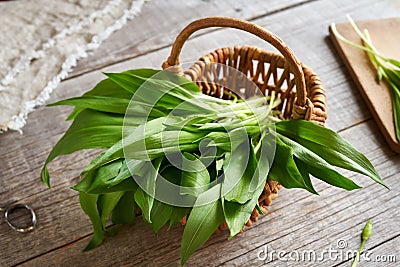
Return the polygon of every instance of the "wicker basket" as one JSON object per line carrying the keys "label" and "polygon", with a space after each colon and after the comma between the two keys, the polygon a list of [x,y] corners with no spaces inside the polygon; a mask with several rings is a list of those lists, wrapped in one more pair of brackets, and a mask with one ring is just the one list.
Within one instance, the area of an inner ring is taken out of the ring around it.
{"label": "wicker basket", "polygon": [[[218,70],[206,67],[208,63],[219,63],[235,68],[243,73],[256,84],[264,95],[270,95],[273,91],[281,100],[281,104],[276,108],[281,111],[283,119],[303,119],[313,121],[324,126],[326,118],[326,100],[325,91],[319,78],[311,69],[300,63],[290,48],[280,39],[272,33],[259,26],[249,22],[237,19],[225,17],[210,17],[194,21],[181,31],[174,43],[169,57],[162,65],[163,69],[167,69],[191,80],[196,81],[205,76],[210,77],[218,77],[218,75],[208,75],[212,72],[217,72]],[[281,54],[250,46],[220,48],[202,57],[191,66],[188,70],[184,71],[179,61],[179,56],[185,42],[195,31],[210,27],[227,27],[239,29],[253,34],[274,46]],[[213,96],[228,99],[233,95],[217,81],[211,82],[197,82],[203,93]],[[276,198],[280,187],[277,182],[268,180],[264,190],[259,199],[260,208],[265,211],[267,206],[271,205],[272,200]],[[258,212],[256,208],[246,226],[249,226],[258,219]],[[224,223],[220,226],[220,230],[226,229],[226,224]]]}

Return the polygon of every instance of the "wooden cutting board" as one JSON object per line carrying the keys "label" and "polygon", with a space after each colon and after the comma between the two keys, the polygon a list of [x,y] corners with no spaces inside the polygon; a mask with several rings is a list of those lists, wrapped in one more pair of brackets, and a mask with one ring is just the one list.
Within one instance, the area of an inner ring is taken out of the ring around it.
{"label": "wooden cutting board", "polygon": [[[393,115],[390,92],[385,82],[378,83],[376,71],[374,67],[369,61],[367,54],[363,51],[346,44],[337,39],[332,32],[331,26],[329,28],[330,35],[334,44],[359,90],[386,140],[390,146],[395,152],[400,153],[400,144],[396,138],[393,120]],[[386,56],[400,60],[400,18],[389,18],[380,20],[360,21],[356,23],[361,30],[368,29],[372,40],[377,49]],[[361,40],[349,23],[345,23],[336,25],[337,30],[346,38],[356,43],[361,44]]]}

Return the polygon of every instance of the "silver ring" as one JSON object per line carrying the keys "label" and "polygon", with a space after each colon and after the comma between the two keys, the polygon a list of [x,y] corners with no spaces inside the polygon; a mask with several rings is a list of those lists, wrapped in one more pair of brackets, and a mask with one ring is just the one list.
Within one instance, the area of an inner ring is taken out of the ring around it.
{"label": "silver ring", "polygon": [[[18,232],[24,233],[32,231],[35,228],[36,224],[36,215],[32,208],[25,204],[15,204],[8,207],[7,207],[4,214],[5,218],[5,220],[9,226],[13,229]],[[9,216],[11,213],[17,209],[23,209],[28,210],[31,216],[31,221],[29,225],[25,227],[20,227],[16,225],[15,225],[9,220]]]}

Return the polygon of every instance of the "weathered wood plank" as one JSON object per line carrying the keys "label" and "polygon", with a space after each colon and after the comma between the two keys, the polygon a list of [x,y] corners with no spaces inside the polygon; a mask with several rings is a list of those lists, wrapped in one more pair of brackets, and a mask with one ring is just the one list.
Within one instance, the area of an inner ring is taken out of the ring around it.
{"label": "weathered wood plank", "polygon": [[[255,257],[258,248],[273,241],[274,249],[287,249],[298,244],[304,244],[309,233],[313,234],[311,241],[317,242],[320,237],[331,244],[339,235],[346,236],[353,228],[357,229],[367,218],[375,216],[381,212],[380,204],[384,203],[392,210],[398,203],[398,198],[395,197],[398,186],[395,176],[400,170],[396,163],[390,160],[378,164],[381,158],[375,158],[373,163],[392,189],[389,193],[383,188],[370,183],[366,188],[352,193],[318,184],[321,193],[320,197],[311,196],[307,193],[300,190],[284,190],[271,208],[269,215],[250,228],[242,235],[228,241],[226,233],[212,238],[203,249],[199,250],[189,262],[189,266],[203,265],[210,261],[213,265],[222,264],[244,264]],[[179,256],[179,243],[182,227],[176,227],[170,232],[161,230],[157,238],[140,219],[133,227],[128,227],[119,235],[108,240],[102,247],[86,254],[81,254],[80,250],[89,241],[89,236],[69,246],[59,249],[27,262],[28,265],[38,266],[46,262],[51,262],[55,260],[63,261],[67,265],[72,265],[78,262],[85,263],[90,261],[99,265],[107,265],[118,259],[121,264],[128,264],[160,265],[173,259],[177,260]],[[49,236],[64,242],[71,240],[67,232],[77,232],[82,231],[81,236],[88,235],[91,231],[85,225],[85,218],[76,217],[82,215],[76,199],[71,198],[63,201],[68,213],[74,215],[75,225],[65,224],[63,233],[57,233],[51,225],[51,220],[41,222],[43,227],[39,232],[49,232]],[[379,243],[391,237],[393,233],[388,232],[386,228],[395,225],[396,216],[392,216],[394,211],[388,209],[385,214],[378,215],[387,221],[375,227],[378,238],[371,240],[371,245]],[[363,141],[367,141],[374,132],[368,130],[369,125],[361,124],[342,133],[346,137],[354,136],[355,132],[364,132],[368,133],[360,137]],[[367,155],[380,151],[381,141],[369,142],[364,148]],[[58,207],[47,207],[43,216],[50,213],[56,219],[61,211],[54,210]],[[351,222],[347,219],[354,216],[358,219]],[[318,233],[322,227],[327,227],[322,234]],[[371,194],[374,196],[373,202],[368,202]],[[79,225],[83,223],[84,229],[77,229]],[[210,253],[217,250],[219,253]],[[98,255],[95,260],[93,255]],[[371,206],[377,206],[371,210]],[[303,212],[292,212],[296,210]],[[106,254],[104,258],[100,256]]]}
{"label": "weathered wood plank", "polygon": [[165,47],[170,46],[181,29],[195,19],[210,16],[228,16],[251,20],[258,17],[263,16],[298,5],[309,2],[311,0],[291,0],[271,1],[255,0],[247,1],[245,6],[240,2],[233,0],[220,1],[214,0],[209,0],[201,1],[195,0],[183,1],[158,1],[156,0],[145,4],[141,12],[134,20],[130,21],[119,31],[113,34],[109,39],[88,58],[80,61],[71,75],[72,77],[82,73],[103,67],[115,62],[119,62]]}
{"label": "weathered wood plank", "polygon": [[[360,266],[374,267],[377,266],[398,266],[400,260],[399,258],[398,249],[400,246],[400,236],[398,236],[382,244],[377,247],[372,249],[368,249],[365,253],[361,255],[360,260]],[[338,266],[349,266],[349,261]]]}
{"label": "weathered wood plank", "polygon": [[[0,257],[0,265],[11,265],[44,254],[25,264],[30,265],[41,265],[55,261],[67,265],[97,262],[104,265],[115,263],[155,265],[177,264],[182,228],[178,227],[167,233],[162,230],[157,239],[144,223],[138,221],[134,227],[126,227],[120,235],[106,242],[104,246],[87,254],[81,254],[80,250],[88,241],[91,230],[90,223],[80,210],[75,192],[66,188],[76,182],[76,175],[94,153],[89,151],[55,161],[51,167],[54,188],[50,191],[40,184],[38,177],[41,166],[48,152],[68,126],[62,122],[68,108],[61,107],[50,110],[41,108],[31,116],[23,137],[13,132],[0,137],[0,204],[5,203],[11,198],[34,204],[34,208],[38,209],[39,228],[31,234],[23,236],[9,231],[4,222],[0,221],[0,250],[4,252]],[[193,265],[221,264],[238,265],[256,259],[254,251],[271,240],[280,244],[277,248],[297,249],[293,244],[291,232],[298,238],[298,244],[306,244],[307,236],[301,234],[302,223],[307,222],[306,229],[329,226],[324,234],[314,231],[315,239],[309,244],[323,247],[334,241],[337,235],[347,233],[361,225],[372,214],[389,220],[379,225],[380,229],[393,229],[392,209],[379,215],[380,208],[370,209],[371,203],[354,211],[347,192],[334,190],[320,184],[319,189],[325,195],[317,200],[301,191],[291,190],[290,195],[283,192],[271,209],[271,214],[239,237],[228,242],[226,234],[213,237],[204,248],[197,252],[188,264]],[[334,3],[319,1],[258,19],[254,22],[267,27],[278,34],[293,48],[300,59],[316,70],[328,89],[328,125],[337,130],[348,128],[370,117],[348,77],[329,42],[322,37],[327,35],[327,25],[344,14],[356,10],[353,15],[354,19],[396,15],[399,11],[388,1],[362,1],[350,4],[343,0]],[[397,165],[399,158],[389,151],[376,129],[375,124],[370,121],[345,131],[343,135],[364,152],[378,168],[383,177],[395,177],[400,171]],[[185,46],[182,61],[192,60],[209,51],[222,46],[247,43],[261,46],[265,44],[248,35],[229,30],[218,30],[193,39]],[[96,83],[102,77],[98,70],[64,82],[51,99],[55,100],[80,94]],[[169,48],[157,51],[108,67],[105,71],[120,71],[128,68],[147,67],[158,67],[167,55]],[[380,188],[366,192],[367,187],[353,200],[374,200],[376,204],[384,204],[387,200],[391,208],[400,199],[393,194],[390,202]],[[392,237],[391,233],[379,230],[379,238],[372,244],[378,244]],[[345,218],[356,217],[357,221],[342,220],[335,224],[337,213]],[[293,212],[299,206],[308,211],[307,215]],[[268,238],[260,235],[260,228],[269,229]],[[352,234],[352,247],[357,246],[357,233]],[[397,180],[389,178],[389,184],[396,186]],[[116,244],[128,247],[117,251]],[[330,243],[316,242],[320,237]],[[309,218],[321,212],[320,216]],[[62,246],[71,243],[67,248]],[[341,208],[345,211],[338,213]]]}
{"label": "weathered wood plank", "polygon": [[[323,255],[325,257],[310,265],[315,266],[325,265],[329,267],[346,259],[347,252],[358,248],[361,230],[366,220],[370,218],[374,221],[374,238],[383,235],[388,239],[399,234],[395,227],[400,223],[397,219],[389,219],[399,215],[394,209],[398,204],[398,200],[394,200],[389,194],[377,195],[373,201],[368,199],[363,199],[358,202],[352,203],[347,207],[343,204],[343,200],[329,206],[333,211],[327,215],[317,215],[314,222],[314,212],[308,213],[313,218],[307,220],[313,222],[309,225],[303,225],[298,230],[291,232],[280,238],[255,249],[247,252],[242,256],[226,262],[228,266],[232,263],[243,266],[261,266],[267,263],[273,266],[280,266],[284,260],[289,260],[288,266],[298,266],[301,259],[296,259],[296,253],[302,253],[306,251],[313,251],[320,257]],[[266,246],[271,253],[273,248],[276,252],[282,251],[286,252],[282,258],[270,256],[264,261],[257,258],[257,253]],[[331,257],[322,254],[325,250],[331,249],[336,250]],[[371,209],[371,206],[380,206],[384,203],[387,208],[383,213],[379,208]],[[376,245],[382,243],[382,239],[378,241],[371,239],[368,244]],[[338,242],[348,244],[344,249],[339,249]],[[353,212],[352,209],[357,209],[357,212]],[[300,201],[300,210],[302,206]],[[352,195],[356,199],[356,195]]]}

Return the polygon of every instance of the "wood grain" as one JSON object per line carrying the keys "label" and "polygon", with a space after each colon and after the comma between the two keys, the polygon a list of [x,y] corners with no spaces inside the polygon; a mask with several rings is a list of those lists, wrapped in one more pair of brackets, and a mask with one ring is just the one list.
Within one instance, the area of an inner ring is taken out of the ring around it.
{"label": "wood grain", "polygon": [[[233,0],[217,1],[219,0],[207,0],[203,1],[195,0],[190,0],[183,2],[170,0],[168,1],[156,1],[153,3],[146,3],[138,17],[133,20],[128,22],[123,29],[114,33],[109,39],[87,59],[81,60],[73,72],[71,77],[109,65],[111,63],[120,62],[163,48],[170,46],[181,29],[193,20],[199,18],[207,16],[228,16],[251,20],[289,8],[313,1],[311,0],[287,0],[275,1],[252,0],[245,6],[240,2]],[[211,31],[209,30],[202,33],[203,34]]]}
{"label": "wood grain", "polygon": [[379,265],[392,267],[393,266],[398,266],[400,260],[398,254],[395,249],[396,248],[400,247],[400,240],[399,236],[397,236],[380,245],[375,248],[369,250],[370,253],[366,254],[365,253],[366,257],[362,256],[361,257],[360,265],[368,267],[373,267]]}
{"label": "wood grain", "polygon": [[[300,190],[283,190],[270,209],[270,213],[241,235],[229,241],[226,233],[214,236],[188,261],[188,266],[247,266],[264,264],[257,257],[257,251],[265,245],[289,251],[307,249],[323,249],[335,243],[339,237],[345,238],[351,247],[358,247],[360,229],[368,218],[373,218],[375,234],[368,244],[375,251],[384,248],[382,253],[399,246],[398,210],[399,200],[399,157],[388,148],[330,42],[326,37],[328,25],[333,21],[346,20],[343,14],[352,13],[353,18],[364,19],[376,17],[394,16],[399,13],[392,1],[379,1],[365,0],[352,3],[344,0],[334,1],[309,1],[299,6],[300,1],[257,1],[245,8],[246,17],[276,33],[291,47],[301,60],[314,69],[323,80],[328,96],[328,126],[338,131],[368,157],[392,189],[388,191],[359,176],[355,177],[366,188],[353,192],[341,191],[318,182],[316,187],[322,196],[312,196]],[[30,234],[23,235],[10,231],[4,221],[0,219],[0,266],[9,266],[23,263],[27,266],[81,266],[86,264],[102,266],[116,265],[143,266],[178,266],[180,239],[183,228],[178,226],[168,232],[163,229],[156,237],[139,217],[134,226],[125,226],[119,235],[107,240],[103,246],[87,253],[81,253],[81,249],[86,245],[92,232],[90,223],[79,207],[76,193],[68,187],[76,183],[78,174],[82,168],[98,152],[90,151],[62,157],[51,164],[53,188],[49,190],[39,182],[40,169],[50,149],[70,124],[63,121],[71,109],[66,107],[42,108],[32,114],[22,137],[17,133],[10,132],[0,136],[0,205],[11,199],[31,204],[38,213],[38,228]],[[103,77],[97,68],[108,66],[101,71],[121,71],[126,69],[142,67],[159,67],[169,52],[169,45],[179,30],[193,18],[206,15],[189,5],[203,5],[203,3],[191,1],[184,4],[178,12],[186,17],[182,23],[174,11],[165,8],[164,1],[156,0],[146,3],[145,10],[153,10],[141,19],[143,27],[153,24],[155,15],[164,13],[172,17],[171,21],[159,19],[166,25],[165,30],[146,37],[151,39],[146,46],[144,38],[140,44],[140,48],[132,58],[130,43],[123,34],[101,47],[112,54],[102,61],[94,55],[81,65],[76,77],[63,82],[50,101],[78,95],[89,89]],[[213,30],[193,37],[184,47],[182,61],[192,61],[216,48],[236,44],[249,44],[265,47],[264,43],[249,35],[231,30]],[[237,4],[228,1],[210,2],[203,2],[218,7],[220,13],[233,12]],[[312,266],[332,266],[333,262],[303,264]],[[270,266],[282,266],[282,261],[273,261]],[[136,27],[139,39],[144,37]],[[288,263],[295,267],[304,263],[297,263]],[[122,52],[117,55],[119,45]],[[178,4],[170,1],[172,6]]]}
{"label": "wood grain", "polygon": [[[336,189],[319,183],[317,187],[320,192],[321,196],[312,196],[301,190],[284,190],[273,204],[268,215],[260,220],[243,234],[228,241],[227,233],[213,236],[202,249],[197,252],[188,263],[188,266],[198,266],[210,261],[215,265],[223,264],[227,266],[255,266],[264,263],[256,258],[258,249],[267,244],[271,244],[275,250],[298,251],[308,249],[324,249],[336,244],[338,237],[346,239],[350,247],[358,247],[360,229],[367,219],[371,218],[374,222],[374,237],[368,243],[373,246],[400,233],[399,229],[395,227],[399,222],[398,211],[394,210],[399,200],[395,197],[399,189],[395,175],[400,171],[400,167],[390,160],[380,164],[377,157],[373,163],[386,182],[393,188],[390,192],[384,188],[358,178],[366,184],[364,189],[352,192]],[[138,220],[134,226],[124,227],[121,234],[109,239],[101,248],[83,254],[79,251],[89,242],[89,236],[73,244],[27,262],[28,266],[39,266],[46,262],[61,260],[64,266],[80,263],[91,263],[99,265],[105,260],[102,256],[96,259],[93,255],[107,254],[109,264],[122,264],[150,266],[154,264],[156,266],[161,265],[174,259],[171,263],[174,267],[178,265],[180,238],[182,227],[178,226],[167,232],[164,227],[157,236],[150,232],[142,220]],[[368,125],[362,124],[343,132],[343,135],[347,138],[357,132],[364,131],[368,133],[361,137],[361,141],[367,141],[374,132],[368,132]],[[370,141],[364,149],[370,151],[367,155],[374,154],[379,150],[382,140]],[[366,201],[365,197],[366,193],[374,195],[374,199]],[[279,262],[274,262],[279,266]],[[385,209],[380,208],[384,205]]]}

